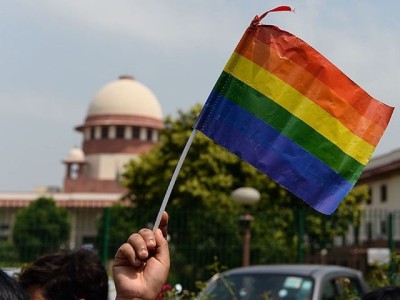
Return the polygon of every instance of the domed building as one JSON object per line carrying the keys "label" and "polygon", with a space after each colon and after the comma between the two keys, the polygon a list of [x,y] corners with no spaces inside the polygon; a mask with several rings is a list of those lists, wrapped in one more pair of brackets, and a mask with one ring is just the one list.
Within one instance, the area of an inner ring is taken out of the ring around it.
{"label": "domed building", "polygon": [[75,129],[83,134],[82,150],[74,147],[63,161],[66,166],[66,173],[63,190],[65,192],[123,192],[123,188],[118,185],[118,177],[124,165],[130,160],[145,152],[149,151],[159,140],[158,132],[163,127],[161,107],[155,95],[147,87],[130,76],[122,76],[117,80],[107,84],[99,90],[90,103],[84,123]]}
{"label": "domed building", "polygon": [[63,160],[66,170],[62,188],[38,188],[29,193],[0,193],[0,241],[10,241],[17,211],[21,208],[27,206],[33,201],[41,197],[52,197],[56,202],[57,206],[66,208],[70,213],[71,229],[69,248],[73,248],[94,243],[97,235],[97,223],[103,214],[105,208],[112,205],[120,200],[126,191],[118,182],[119,176],[123,171],[124,165],[129,161],[150,150],[159,141],[159,130],[163,128],[163,119],[161,107],[156,97],[150,89],[130,76],[123,76],[107,84],[96,93],[90,103],[83,123],[75,128],[82,136],[82,147],[74,146]]}

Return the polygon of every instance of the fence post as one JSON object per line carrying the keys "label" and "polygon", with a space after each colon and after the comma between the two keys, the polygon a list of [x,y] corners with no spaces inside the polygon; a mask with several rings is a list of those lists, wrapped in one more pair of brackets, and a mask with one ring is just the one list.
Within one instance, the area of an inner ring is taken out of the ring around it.
{"label": "fence post", "polygon": [[103,229],[102,236],[103,234],[102,243],[102,259],[103,265],[106,265],[108,261],[109,251],[108,252],[109,241],[110,221],[110,209],[111,208],[107,207],[103,209]]}
{"label": "fence post", "polygon": [[297,237],[298,241],[297,246],[297,263],[303,263],[304,261],[304,249],[303,245],[304,225],[304,209],[301,207],[296,210],[297,232]]}

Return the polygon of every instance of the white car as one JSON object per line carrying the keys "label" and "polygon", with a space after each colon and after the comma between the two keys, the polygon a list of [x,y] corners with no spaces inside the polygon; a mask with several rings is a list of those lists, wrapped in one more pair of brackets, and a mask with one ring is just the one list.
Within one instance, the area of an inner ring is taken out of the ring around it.
{"label": "white car", "polygon": [[355,295],[360,297],[368,291],[368,287],[361,272],[357,270],[341,266],[325,265],[307,265],[294,264],[290,265],[264,265],[238,268],[227,271],[213,277],[208,283],[206,287],[199,295],[197,299],[201,300],[205,299],[226,300],[236,299],[241,300],[271,299],[278,300],[325,300],[348,299],[349,295]]}

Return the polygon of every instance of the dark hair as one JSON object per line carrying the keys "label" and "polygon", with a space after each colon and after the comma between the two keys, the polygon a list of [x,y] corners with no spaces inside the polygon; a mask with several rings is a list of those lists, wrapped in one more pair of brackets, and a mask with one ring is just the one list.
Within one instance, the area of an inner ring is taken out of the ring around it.
{"label": "dark hair", "polygon": [[32,265],[22,270],[19,276],[19,283],[26,289],[35,286],[39,286],[42,290],[44,296],[49,300],[71,300],[75,299],[96,300],[108,300],[108,275],[98,256],[93,251],[86,249],[77,249],[79,250],[64,251],[45,255],[36,260]]}
{"label": "dark hair", "polygon": [[400,288],[398,287],[382,287],[384,288],[379,288],[370,292],[363,296],[362,300],[400,300]]}
{"label": "dark hair", "polygon": [[27,293],[26,293],[15,279],[11,277],[2,270],[0,270],[0,299],[3,300],[29,300],[29,297]]}

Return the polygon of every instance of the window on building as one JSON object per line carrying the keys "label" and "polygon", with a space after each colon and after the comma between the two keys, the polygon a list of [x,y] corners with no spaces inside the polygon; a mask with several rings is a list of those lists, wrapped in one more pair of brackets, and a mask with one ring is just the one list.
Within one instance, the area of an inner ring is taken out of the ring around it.
{"label": "window on building", "polygon": [[372,224],[370,221],[366,223],[367,238],[369,241],[372,240],[372,233],[373,235],[372,228]]}
{"label": "window on building", "polygon": [[72,180],[77,180],[79,176],[80,168],[79,164],[75,163],[74,163],[73,164],[72,163],[70,167],[70,171],[69,178]]}
{"label": "window on building", "polygon": [[381,185],[380,190],[381,202],[386,202],[387,200],[387,186],[385,185]]}
{"label": "window on building", "polygon": [[116,138],[119,139],[123,139],[124,137],[125,131],[125,127],[123,126],[116,126]]}
{"label": "window on building", "polygon": [[140,127],[134,126],[132,126],[132,139],[139,139],[140,137]]}
{"label": "window on building", "polygon": [[95,127],[90,127],[90,140],[94,140],[95,138]]}
{"label": "window on building", "polygon": [[104,139],[108,139],[108,137],[109,127],[107,126],[102,126],[101,129],[101,138]]}
{"label": "window on building", "polygon": [[0,241],[7,241],[8,237],[10,234],[10,225],[6,223],[2,223],[1,225],[0,223]]}
{"label": "window on building", "polygon": [[6,223],[2,223],[1,225],[0,223],[0,231],[6,231],[10,229],[10,225]]}
{"label": "window on building", "polygon": [[371,205],[372,203],[372,188],[370,185],[368,188],[368,194],[367,205]]}
{"label": "window on building", "polygon": [[379,223],[381,223],[380,226],[380,231],[382,235],[386,235],[387,233],[387,222],[384,220],[383,220]]}
{"label": "window on building", "polygon": [[147,128],[146,133],[146,140],[148,141],[152,141],[152,137],[153,131],[151,128]]}

